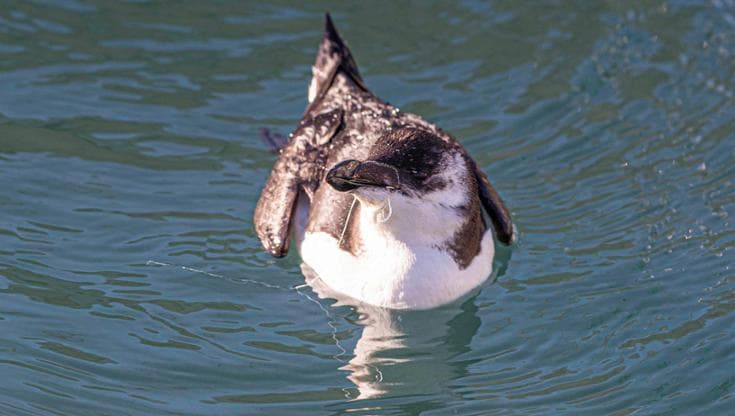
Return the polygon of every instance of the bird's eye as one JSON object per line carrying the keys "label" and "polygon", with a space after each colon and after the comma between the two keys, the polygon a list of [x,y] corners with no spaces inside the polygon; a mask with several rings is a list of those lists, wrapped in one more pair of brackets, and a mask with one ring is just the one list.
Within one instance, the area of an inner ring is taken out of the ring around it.
{"label": "bird's eye", "polygon": [[423,171],[416,169],[408,169],[408,174],[413,178],[419,181],[423,181],[430,177],[431,176],[427,173]]}

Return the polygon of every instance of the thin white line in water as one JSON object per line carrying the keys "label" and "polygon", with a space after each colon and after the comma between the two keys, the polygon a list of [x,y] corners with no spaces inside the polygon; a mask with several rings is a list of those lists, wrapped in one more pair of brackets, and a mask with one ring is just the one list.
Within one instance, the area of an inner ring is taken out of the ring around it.
{"label": "thin white line in water", "polygon": [[300,291],[300,289],[308,287],[307,283],[290,288],[285,288],[280,286],[274,285],[259,281],[244,278],[238,279],[230,278],[225,276],[185,266],[169,263],[160,262],[149,259],[146,263],[147,266],[153,265],[158,266],[177,267],[183,270],[188,271],[226,280],[237,283],[249,283],[258,285],[269,288],[285,291],[294,291],[303,297],[316,304],[323,312],[328,319],[327,324],[331,330],[331,337],[340,352],[331,357],[342,364],[346,361],[339,357],[345,356],[347,352],[342,346],[337,336],[337,328],[335,325],[336,321],[326,308],[317,300],[305,293]]}

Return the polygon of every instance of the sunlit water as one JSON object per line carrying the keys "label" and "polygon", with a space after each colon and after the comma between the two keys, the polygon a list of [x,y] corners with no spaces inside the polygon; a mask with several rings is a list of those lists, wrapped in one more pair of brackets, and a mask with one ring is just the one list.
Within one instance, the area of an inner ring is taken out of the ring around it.
{"label": "sunlit water", "polygon": [[[735,276],[733,269],[735,190],[735,4],[731,1],[586,2],[541,5],[537,2],[462,3],[449,10],[438,4],[312,4],[302,9],[270,3],[48,1],[4,2],[0,14],[0,413],[9,415],[302,414],[731,414],[735,406]],[[462,140],[511,207],[521,238],[512,248],[498,248],[496,278],[467,300],[432,311],[400,313],[357,309],[321,297],[304,283],[296,254],[275,262],[262,251],[250,225],[254,204],[274,159],[257,136],[261,127],[288,134],[303,111],[310,68],[327,8],[351,46],[368,85],[382,98],[436,122]]]}

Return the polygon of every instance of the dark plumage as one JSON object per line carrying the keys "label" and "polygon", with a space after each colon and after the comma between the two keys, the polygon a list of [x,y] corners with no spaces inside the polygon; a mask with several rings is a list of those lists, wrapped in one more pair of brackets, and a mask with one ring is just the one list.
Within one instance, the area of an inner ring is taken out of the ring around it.
{"label": "dark plumage", "polygon": [[[447,133],[416,115],[404,112],[380,100],[369,91],[361,77],[351,53],[338,34],[328,14],[325,29],[313,70],[313,78],[310,93],[313,97],[291,139],[281,151],[256,207],[254,221],[256,232],[267,251],[277,257],[287,254],[298,194],[305,194],[310,202],[304,232],[324,232],[339,240],[342,248],[356,255],[360,253],[360,227],[355,219],[360,207],[354,208],[351,192],[360,187],[374,187],[416,198],[449,187],[458,187],[469,194],[465,204],[450,208],[467,220],[443,247],[463,269],[480,251],[480,243],[486,227],[482,214],[482,207],[492,221],[498,240],[509,244],[513,235],[511,219],[507,209],[485,175],[457,141]],[[470,172],[455,183],[440,175],[446,167],[447,154],[459,154]]]}

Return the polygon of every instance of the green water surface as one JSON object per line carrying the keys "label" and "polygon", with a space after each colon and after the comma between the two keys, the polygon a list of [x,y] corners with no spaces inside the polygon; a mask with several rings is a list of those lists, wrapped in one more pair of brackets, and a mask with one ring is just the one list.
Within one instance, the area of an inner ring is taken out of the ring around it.
{"label": "green water surface", "polygon": [[[210,1],[5,1],[0,13],[0,415],[523,415],[732,414],[735,407],[735,231],[730,216],[735,214],[735,8],[733,1],[385,2],[314,3]],[[290,133],[305,107],[307,85],[325,10],[330,10],[373,92],[403,109],[421,114],[458,137],[487,173],[511,209],[521,238],[512,248],[498,247],[495,278],[469,299],[432,311],[366,314],[319,297],[304,284],[296,253],[276,261],[263,252],[252,230],[251,213],[274,158],[258,137],[260,127]]]}

